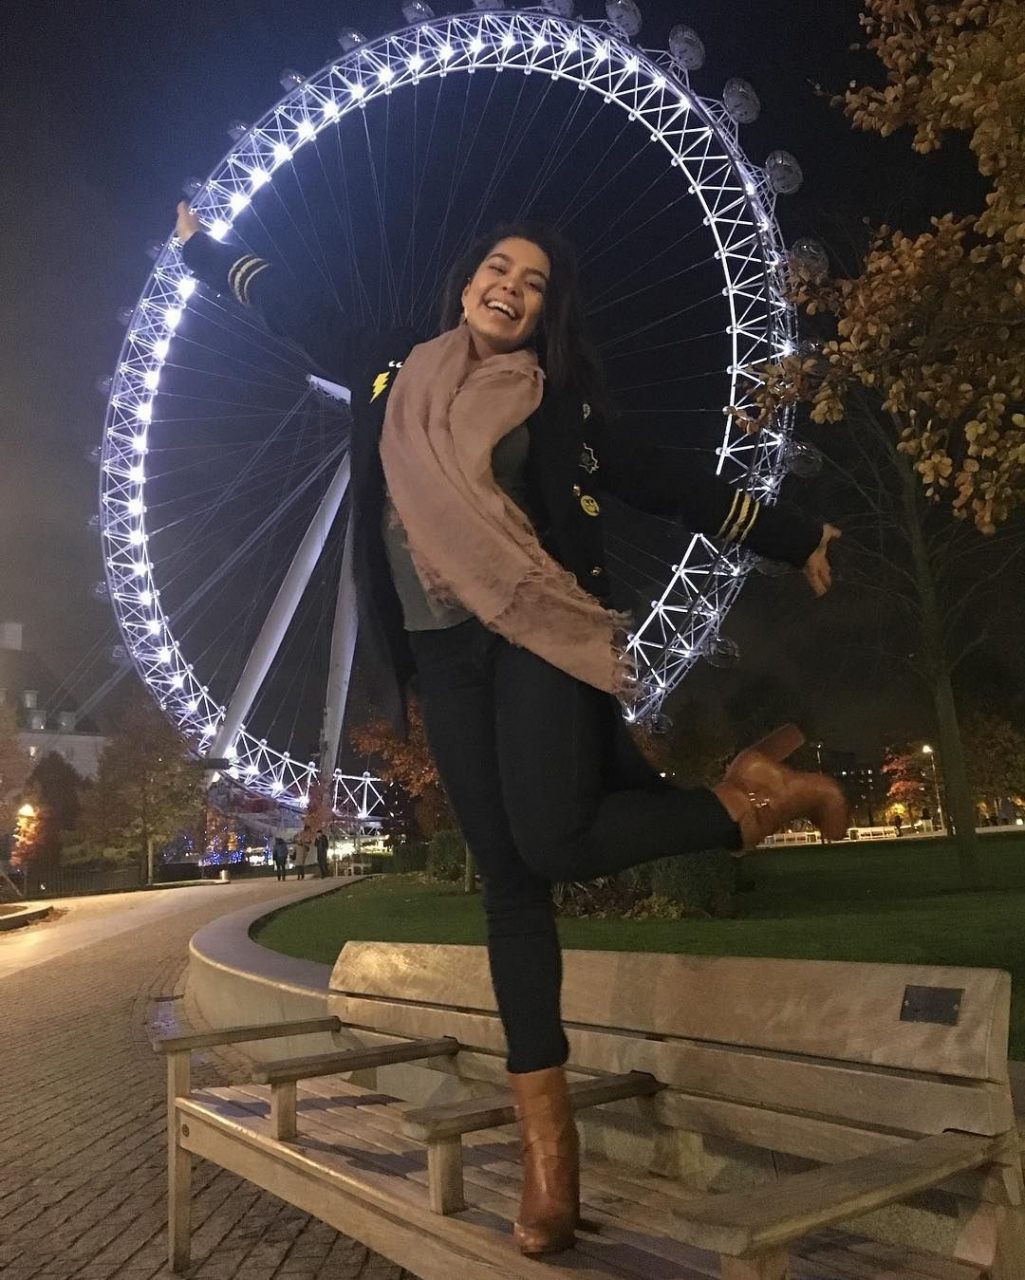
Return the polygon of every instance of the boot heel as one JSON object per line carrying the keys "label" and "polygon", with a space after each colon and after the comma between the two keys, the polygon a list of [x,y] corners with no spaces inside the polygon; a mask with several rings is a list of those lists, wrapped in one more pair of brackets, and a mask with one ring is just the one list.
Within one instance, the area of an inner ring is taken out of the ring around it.
{"label": "boot heel", "polygon": [[767,756],[777,762],[782,762],[799,749],[806,741],[805,735],[796,725],[791,724],[779,727],[753,746],[753,749]]}

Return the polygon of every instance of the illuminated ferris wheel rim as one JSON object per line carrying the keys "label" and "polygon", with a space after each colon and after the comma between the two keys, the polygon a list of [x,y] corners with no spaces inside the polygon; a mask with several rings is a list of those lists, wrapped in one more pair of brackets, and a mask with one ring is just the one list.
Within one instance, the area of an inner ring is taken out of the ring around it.
{"label": "illuminated ferris wheel rim", "polygon": [[[373,40],[357,42],[308,79],[291,72],[282,80],[295,86],[243,134],[197,191],[191,204],[211,235],[222,240],[275,173],[321,133],[377,99],[410,84],[460,73],[516,71],[569,81],[627,112],[669,156],[701,205],[723,272],[731,357],[719,470],[728,469],[762,499],[773,500],[786,468],[789,417],[753,439],[734,428],[730,410],[749,407],[758,379],[753,369],[794,349],[795,319],[785,295],[784,261],[769,175],[746,160],[737,143],[735,126],[723,103],[694,95],[685,70],[668,53],[637,48],[610,23],[583,21],[540,10],[510,11],[482,8],[470,14],[428,19]],[[147,440],[164,364],[195,285],[173,237],[161,250],[131,319],[111,388],[101,461],[100,514],[108,588],[130,657],[161,706],[202,751],[207,751],[226,712],[188,664],[164,613],[146,545],[144,490]],[[630,642],[645,678],[645,699],[635,711],[655,709],[711,640],[746,571],[745,557],[735,549],[719,551],[695,535]],[[230,775],[256,792],[302,807],[318,772],[315,762],[302,763],[251,734],[244,724],[227,750]],[[370,775],[351,779],[334,769],[335,793],[365,811]]]}

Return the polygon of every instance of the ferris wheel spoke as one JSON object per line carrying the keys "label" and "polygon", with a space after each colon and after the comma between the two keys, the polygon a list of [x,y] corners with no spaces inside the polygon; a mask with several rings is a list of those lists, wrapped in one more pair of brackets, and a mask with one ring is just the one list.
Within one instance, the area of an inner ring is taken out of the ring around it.
{"label": "ferris wheel spoke", "polygon": [[[664,215],[669,210],[687,200],[687,194],[680,194],[667,200],[650,215],[635,223],[630,223],[625,231],[610,243],[606,243],[608,236],[627,220],[636,207],[643,207],[656,188],[664,182],[664,175],[656,174],[647,184],[637,190],[631,200],[621,202],[615,215],[609,218],[589,241],[580,245],[579,253],[582,264],[590,268],[598,260],[611,252],[631,236],[637,235],[651,222]],[[694,232],[695,228],[683,236],[677,235],[674,242],[678,243]]]}
{"label": "ferris wheel spoke", "polygon": [[[590,300],[589,313],[600,308],[609,295],[646,270],[646,263],[641,263],[630,270],[619,275],[609,286],[594,293]],[[618,249],[632,236],[638,236],[655,220],[657,214],[641,222],[595,254],[588,265],[592,266],[599,260]],[[689,239],[704,228],[696,226],[681,234],[676,234],[673,239],[654,255],[656,258],[668,253],[680,253]]]}
{"label": "ferris wheel spoke", "polygon": [[[360,320],[372,314],[372,308],[370,288],[364,272],[362,258],[357,247],[356,226],[349,194],[350,190],[349,167],[342,142],[341,130],[334,130],[334,139],[340,178],[339,183],[326,182],[337,211],[338,205],[335,195],[336,186],[344,195],[345,213],[343,233],[354,295],[354,306]],[[326,166],[321,155],[321,164],[326,176]]]}
{"label": "ferris wheel spoke", "polygon": [[[534,180],[527,189],[516,211],[516,218],[525,217],[540,192],[553,185],[556,173],[571,150],[564,145],[574,130],[585,103],[585,95],[579,95],[572,109],[563,115],[559,128],[550,135],[550,142],[544,159],[537,169]],[[583,141],[594,118],[576,132],[577,143]]]}
{"label": "ferris wheel spoke", "polygon": [[271,667],[322,552],[348,486],[350,474],[350,457],[346,452],[293,558],[255,643],[210,749],[214,757],[223,756],[234,744],[239,731]]}
{"label": "ferris wheel spoke", "polygon": [[[354,249],[354,242],[351,224],[351,214],[348,227],[343,217],[336,193],[337,182],[332,181],[321,149],[322,143],[318,141],[315,150],[324,185],[328,193],[330,205],[334,210],[339,229],[346,248],[346,258],[351,268],[345,278],[348,296],[348,305],[343,308],[343,314],[355,320],[359,313],[356,285],[360,281],[359,266]],[[335,130],[335,137],[341,156],[340,135]],[[347,190],[347,184],[342,182],[342,188]]]}
{"label": "ferris wheel spoke", "polygon": [[[428,172],[428,165],[419,163],[420,138],[418,129],[420,97],[419,93],[415,92],[412,96],[412,109],[413,117],[411,135],[412,159],[410,171],[414,179],[413,209],[419,207],[424,185]],[[408,315],[412,317],[415,280],[416,220],[414,216],[409,216],[404,250],[398,273],[400,282],[405,283],[408,275]],[[427,148],[428,155],[432,140],[439,98],[435,98],[435,106]]]}
{"label": "ferris wheel spoke", "polygon": [[[365,114],[363,118],[364,139],[370,171],[372,189],[380,234],[380,243],[382,247],[378,277],[377,315],[383,316],[383,291],[387,283],[390,304],[396,311],[398,304],[391,257],[386,248],[388,239],[385,212],[385,200],[375,158],[375,151],[371,140],[369,123]],[[387,141],[388,133],[386,121],[384,132]]]}
{"label": "ferris wheel spoke", "polygon": [[606,344],[609,347],[617,346],[640,334],[659,328],[668,320],[675,319],[692,312],[711,303],[720,294],[716,293],[708,295],[671,313],[666,314],[635,328],[628,332],[617,336]]}

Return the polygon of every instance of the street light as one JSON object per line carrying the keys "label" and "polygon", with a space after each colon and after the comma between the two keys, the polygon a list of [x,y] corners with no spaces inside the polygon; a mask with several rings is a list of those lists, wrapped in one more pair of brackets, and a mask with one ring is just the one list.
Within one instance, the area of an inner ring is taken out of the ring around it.
{"label": "street light", "polygon": [[936,811],[936,824],[939,829],[944,828],[937,769],[934,749],[928,744],[924,744],[921,752],[928,757],[931,765],[934,787]]}

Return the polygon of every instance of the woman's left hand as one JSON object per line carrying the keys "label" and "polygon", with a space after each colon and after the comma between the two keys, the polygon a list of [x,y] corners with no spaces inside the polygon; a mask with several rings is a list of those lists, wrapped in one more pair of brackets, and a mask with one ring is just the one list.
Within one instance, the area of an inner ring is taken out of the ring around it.
{"label": "woman's left hand", "polygon": [[840,529],[828,523],[823,526],[822,538],[817,548],[804,564],[802,572],[817,597],[823,596],[830,588],[832,579],[828,556],[829,543],[842,536]]}

